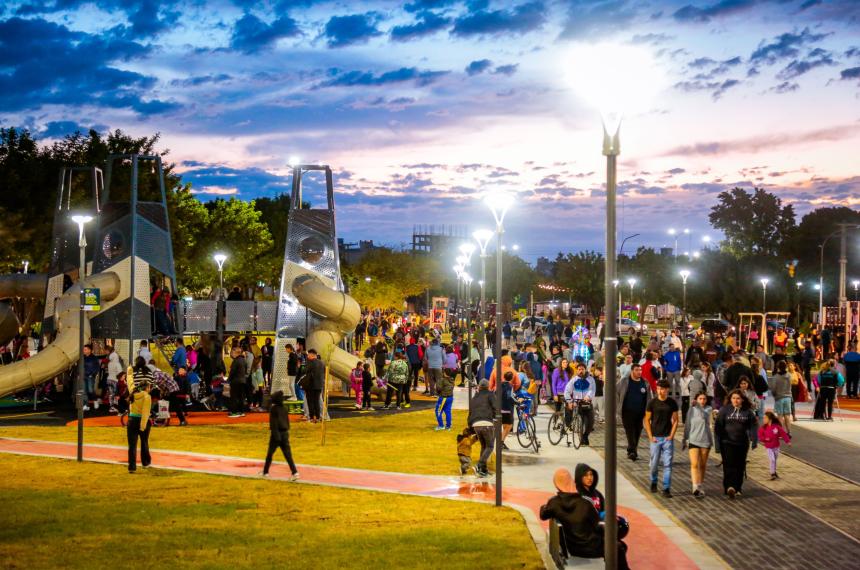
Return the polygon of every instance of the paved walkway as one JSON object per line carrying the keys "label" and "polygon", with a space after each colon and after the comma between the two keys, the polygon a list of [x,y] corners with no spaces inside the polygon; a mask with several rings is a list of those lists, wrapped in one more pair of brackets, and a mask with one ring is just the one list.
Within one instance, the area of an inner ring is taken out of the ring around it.
{"label": "paved walkway", "polygon": [[[439,498],[485,502],[495,502],[495,487],[487,480],[438,476],[429,476],[298,464],[302,482],[384,492],[391,492]],[[630,561],[632,567],[645,568],[654,567],[667,557],[673,560],[673,568],[685,569],[698,567],[667,535],[646,516],[633,509],[621,509],[621,514],[629,518],[633,527],[628,541],[631,551]],[[152,450],[153,468],[245,477],[258,477],[263,461],[243,458],[163,450]],[[549,563],[546,546],[546,524],[538,521],[539,508],[553,494],[542,490],[506,486],[503,491],[503,503],[522,512],[545,563]],[[0,453],[7,453],[71,459],[76,458],[76,445],[72,443],[0,438]],[[128,451],[122,446],[99,445],[85,445],[84,456],[86,461],[125,465]],[[286,480],[291,473],[284,463],[274,463],[270,473],[273,480]]]}

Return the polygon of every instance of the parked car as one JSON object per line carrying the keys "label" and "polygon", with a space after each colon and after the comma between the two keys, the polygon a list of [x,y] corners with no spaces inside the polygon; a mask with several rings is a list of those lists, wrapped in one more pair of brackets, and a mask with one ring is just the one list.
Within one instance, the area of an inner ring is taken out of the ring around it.
{"label": "parked car", "polygon": [[617,320],[617,331],[621,334],[633,335],[637,332],[642,332],[647,331],[647,326],[631,319],[623,317]]}
{"label": "parked car", "polygon": [[727,321],[723,319],[705,319],[701,322],[700,331],[707,334],[726,334],[730,331],[734,331],[736,328]]}
{"label": "parked car", "polygon": [[518,336],[522,335],[525,328],[533,321],[533,329],[536,333],[539,330],[544,333],[549,322],[543,317],[524,317],[520,322],[513,323],[513,327],[517,332]]}

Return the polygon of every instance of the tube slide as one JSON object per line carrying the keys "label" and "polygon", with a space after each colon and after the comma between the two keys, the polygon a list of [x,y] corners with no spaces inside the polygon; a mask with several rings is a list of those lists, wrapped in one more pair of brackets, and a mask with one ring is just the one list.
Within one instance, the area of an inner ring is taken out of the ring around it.
{"label": "tube slide", "polygon": [[[355,328],[361,318],[361,311],[357,302],[345,293],[331,289],[317,277],[311,274],[304,274],[293,280],[292,291],[299,302],[310,310],[325,317],[306,339],[308,349],[314,348],[328,364],[332,374],[343,381],[348,381],[351,372],[357,361],[355,356],[337,346],[344,336]],[[326,358],[330,350],[331,354]]]}
{"label": "tube slide", "polygon": [[[47,274],[11,274],[0,276],[0,299],[15,298],[44,298],[47,285]],[[0,345],[5,345],[19,333],[19,323],[12,307],[6,304],[0,304]]]}
{"label": "tube slide", "polygon": [[[56,303],[57,335],[55,340],[32,358],[14,363],[0,369],[0,397],[28,388],[34,387],[66,371],[79,360],[80,282],[68,289]],[[107,272],[91,276],[85,279],[84,287],[100,288],[102,302],[110,301],[118,295],[120,290],[120,279],[115,273]],[[17,285],[22,293],[29,291],[33,296],[37,296],[30,280],[23,280]],[[90,334],[89,318],[84,318],[84,337],[89,340]],[[3,283],[11,280],[0,278],[0,294],[6,294],[9,289],[2,289]],[[42,276],[42,290],[40,294],[44,294],[44,276]],[[30,296],[25,293],[15,296]]]}

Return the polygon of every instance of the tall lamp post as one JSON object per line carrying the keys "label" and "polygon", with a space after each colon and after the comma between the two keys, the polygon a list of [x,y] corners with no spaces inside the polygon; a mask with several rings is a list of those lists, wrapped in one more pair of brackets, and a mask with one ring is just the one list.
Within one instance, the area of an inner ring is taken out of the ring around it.
{"label": "tall lamp post", "polygon": [[22,262],[24,266],[24,274],[27,274],[28,272],[28,267],[30,262],[27,260],[23,260]]}
{"label": "tall lamp post", "polygon": [[802,282],[796,282],[797,293],[796,324],[796,328],[799,329],[801,324],[801,315],[800,311],[801,299],[801,288],[803,284]]}
{"label": "tall lamp post", "polygon": [[761,278],[760,281],[762,285],[763,291],[763,313],[767,313],[766,304],[766,296],[767,286],[769,282],[769,278]]}
{"label": "tall lamp post", "polygon": [[506,214],[514,199],[512,195],[505,193],[486,196],[484,201],[491,211],[496,223],[496,235],[497,239],[496,250],[497,271],[496,282],[495,346],[494,350],[496,377],[496,416],[495,420],[496,428],[496,443],[495,447],[496,457],[496,492],[495,503],[497,507],[502,505],[502,431],[501,416],[502,394],[501,337],[501,327],[503,311],[502,262],[502,236],[504,232],[503,222]]}
{"label": "tall lamp post", "polygon": [[620,287],[619,289],[620,280],[614,279],[612,282],[614,288],[618,293],[618,310],[617,315],[619,322],[622,316],[622,295]]}
{"label": "tall lamp post", "polygon": [[629,303],[633,306],[633,291],[634,287],[637,282],[637,278],[628,278],[627,282],[630,288],[630,299]]}
{"label": "tall lamp post", "polygon": [[85,234],[85,225],[93,220],[92,215],[78,214],[70,218],[78,225],[79,233],[79,270],[78,280],[79,288],[79,353],[78,374],[76,384],[77,428],[77,462],[83,462],[83,431],[84,381],[85,367],[83,351],[85,343],[85,292],[86,262],[85,257],[87,244]]}
{"label": "tall lamp post", "polygon": [[[686,288],[687,280],[691,272],[687,270],[681,270],[679,273],[682,279],[682,291],[683,289],[682,298],[682,339],[686,338],[687,332],[687,326],[686,297]],[[684,341],[682,340],[682,344]]]}
{"label": "tall lamp post", "polygon": [[471,403],[473,387],[473,379],[471,363],[472,336],[471,303],[471,284],[473,280],[472,276],[467,273],[463,273],[463,279],[466,290],[466,301],[467,313],[466,317],[467,331],[467,349],[464,357],[467,363],[465,370],[466,372],[466,381],[468,385],[468,393],[469,401]]}
{"label": "tall lamp post", "polygon": [[860,280],[853,280],[852,283],[855,293],[855,302],[858,301],[858,292],[860,292]]}
{"label": "tall lamp post", "polygon": [[217,265],[219,273],[219,281],[218,308],[216,312],[217,318],[216,328],[218,344],[218,353],[217,362],[220,363],[223,355],[224,329],[225,308],[224,305],[225,300],[223,294],[224,289],[223,284],[223,269],[227,256],[222,253],[215,253],[213,258]]}
{"label": "tall lamp post", "polygon": [[479,247],[481,260],[481,278],[479,282],[481,288],[480,295],[480,333],[479,346],[481,362],[479,368],[479,378],[483,377],[484,364],[485,360],[485,353],[486,335],[485,331],[486,309],[485,293],[487,248],[489,241],[493,235],[492,230],[483,229],[479,229],[472,234]]}

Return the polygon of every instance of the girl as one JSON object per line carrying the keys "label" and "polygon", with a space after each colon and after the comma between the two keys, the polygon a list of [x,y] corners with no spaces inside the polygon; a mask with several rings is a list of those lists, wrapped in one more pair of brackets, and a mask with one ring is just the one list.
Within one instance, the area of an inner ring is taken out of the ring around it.
{"label": "girl", "polygon": [[352,371],[349,378],[349,384],[351,389],[355,394],[355,409],[362,409],[363,385],[363,375],[364,369],[362,361],[358,361],[356,366]]}
{"label": "girl", "polygon": [[692,487],[694,496],[698,498],[704,497],[703,483],[705,475],[709,453],[713,443],[710,424],[712,408],[707,405],[707,395],[703,392],[699,392],[695,397],[687,417],[684,422],[684,435],[682,447],[688,447],[689,451]]}
{"label": "girl", "polygon": [[289,415],[287,410],[284,406],[284,393],[280,390],[272,394],[269,423],[270,431],[270,437],[267,453],[263,470],[261,474],[263,477],[267,477],[271,465],[275,450],[280,448],[291,470],[291,475],[288,481],[296,481],[299,477],[298,472],[291,453],[289,438]]}
{"label": "girl", "polygon": [[[700,367],[701,375],[701,380],[705,386],[704,390],[708,399],[708,405],[712,405],[715,392],[716,376],[713,370],[711,362],[703,362]],[[699,393],[697,391],[693,393]]]}
{"label": "girl", "polygon": [[[131,399],[127,429],[128,451],[128,473],[136,473],[137,442],[139,437],[141,450],[141,463],[144,468],[150,467],[151,459],[149,451],[148,439],[151,425],[149,420],[152,404],[150,394],[152,383],[142,376],[138,376],[136,370],[135,377],[136,381]],[[135,364],[136,369],[144,358],[138,357]],[[148,369],[144,362],[143,367]]]}
{"label": "girl", "polygon": [[768,410],[765,414],[763,424],[758,430],[758,439],[766,448],[769,460],[771,480],[775,480],[779,478],[776,470],[776,466],[780,448],[780,439],[784,440],[788,445],[791,445],[790,437],[782,427],[777,415]]}
{"label": "girl", "polygon": [[253,391],[252,406],[252,410],[257,411],[265,411],[261,408],[263,399],[263,394],[265,382],[264,375],[262,369],[262,357],[255,357],[252,365],[251,382],[251,387]]}
{"label": "girl", "polygon": [[715,422],[714,433],[716,450],[723,456],[723,483],[724,491],[729,498],[733,499],[741,494],[746,466],[746,460],[751,440],[753,450],[757,445],[753,436],[757,434],[757,423],[755,414],[751,409],[751,403],[738,388],[729,393],[726,404],[722,406]]}
{"label": "girl", "polygon": [[373,411],[374,409],[371,404],[372,400],[371,392],[373,385],[373,377],[369,363],[365,362],[362,368],[362,409]]}
{"label": "girl", "polygon": [[691,392],[690,385],[694,378],[690,370],[687,366],[683,366],[680,382],[681,402],[682,422],[686,424],[688,411],[690,406],[690,400]]}
{"label": "girl", "polygon": [[791,376],[788,372],[788,367],[786,361],[779,361],[776,365],[776,373],[771,380],[771,389],[774,399],[774,413],[778,415],[784,424],[787,431],[790,435],[790,421],[792,409],[792,380]]}

